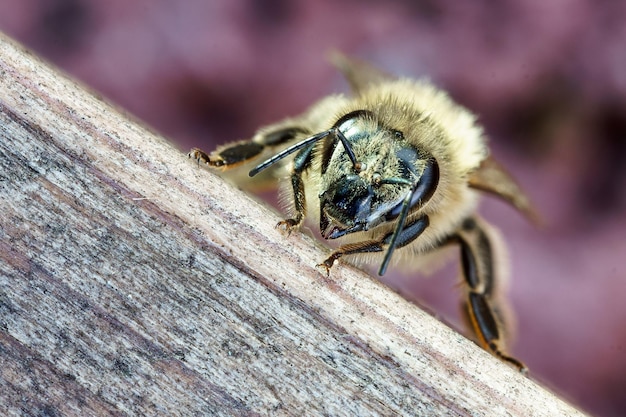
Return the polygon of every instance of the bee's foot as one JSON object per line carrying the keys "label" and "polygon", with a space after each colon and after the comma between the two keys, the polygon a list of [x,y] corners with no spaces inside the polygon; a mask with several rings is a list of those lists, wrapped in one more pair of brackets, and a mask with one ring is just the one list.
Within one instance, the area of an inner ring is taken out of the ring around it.
{"label": "bee's foot", "polygon": [[210,159],[208,155],[204,152],[198,148],[192,148],[188,154],[187,153],[188,158],[193,159],[200,165],[200,163],[209,165],[208,164],[210,163]]}
{"label": "bee's foot", "polygon": [[330,274],[330,271],[333,265],[334,261],[335,260],[333,260],[328,259],[323,262],[319,264],[316,265],[317,268],[322,269],[325,271],[327,278]]}
{"label": "bee's foot", "polygon": [[285,219],[276,224],[276,228],[287,234],[288,237],[294,229],[295,230],[299,227],[300,223],[301,222],[295,219]]}

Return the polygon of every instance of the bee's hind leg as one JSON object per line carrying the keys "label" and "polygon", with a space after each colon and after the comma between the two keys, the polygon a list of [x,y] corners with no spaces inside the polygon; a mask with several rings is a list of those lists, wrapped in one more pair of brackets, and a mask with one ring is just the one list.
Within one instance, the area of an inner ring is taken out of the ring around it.
{"label": "bee's hind leg", "polygon": [[468,321],[482,346],[497,357],[514,366],[522,373],[527,373],[527,368],[523,363],[507,354],[505,340],[506,327],[502,314],[504,305],[497,288],[499,278],[494,258],[493,240],[479,218],[468,218],[464,222],[452,240],[460,243],[464,282],[466,290],[464,305],[464,312]]}

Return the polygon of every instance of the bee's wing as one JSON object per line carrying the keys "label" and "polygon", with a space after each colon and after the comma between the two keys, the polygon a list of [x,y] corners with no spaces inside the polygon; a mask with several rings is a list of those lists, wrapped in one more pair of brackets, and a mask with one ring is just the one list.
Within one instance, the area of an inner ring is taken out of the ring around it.
{"label": "bee's wing", "polygon": [[389,81],[397,78],[365,62],[348,57],[337,51],[332,51],[329,58],[333,65],[339,69],[348,81],[353,92],[357,95],[361,93],[367,86],[378,84],[384,81]]}
{"label": "bee's wing", "polygon": [[506,171],[504,167],[496,161],[493,157],[489,156],[481,164],[478,169],[472,172],[469,177],[468,184],[471,187],[494,195],[509,203],[522,213],[535,224],[541,224],[539,216],[535,211],[528,197],[510,174]]}

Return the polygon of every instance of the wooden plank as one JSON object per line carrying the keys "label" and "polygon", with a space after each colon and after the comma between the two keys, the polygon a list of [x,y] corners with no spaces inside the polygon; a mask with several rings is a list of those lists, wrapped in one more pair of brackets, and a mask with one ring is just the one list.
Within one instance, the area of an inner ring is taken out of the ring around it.
{"label": "wooden plank", "polygon": [[327,278],[314,266],[327,256],[327,249],[298,232],[287,239],[274,229],[278,215],[186,159],[185,154],[2,36],[0,40],[0,346],[0,410],[3,415],[336,415],[440,415],[575,416],[581,413],[352,266],[338,265]]}

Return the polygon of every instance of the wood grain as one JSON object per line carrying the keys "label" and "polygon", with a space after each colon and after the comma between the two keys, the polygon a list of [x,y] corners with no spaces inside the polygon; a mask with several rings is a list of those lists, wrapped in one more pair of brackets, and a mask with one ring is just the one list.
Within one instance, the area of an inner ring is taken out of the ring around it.
{"label": "wood grain", "polygon": [[315,267],[328,253],[317,243],[298,232],[287,238],[274,229],[278,215],[186,159],[185,154],[4,37],[0,37],[0,359],[0,411],[2,415],[250,415],[371,416],[377,415],[530,416],[580,416],[579,412],[357,269],[338,264],[327,278]]}

